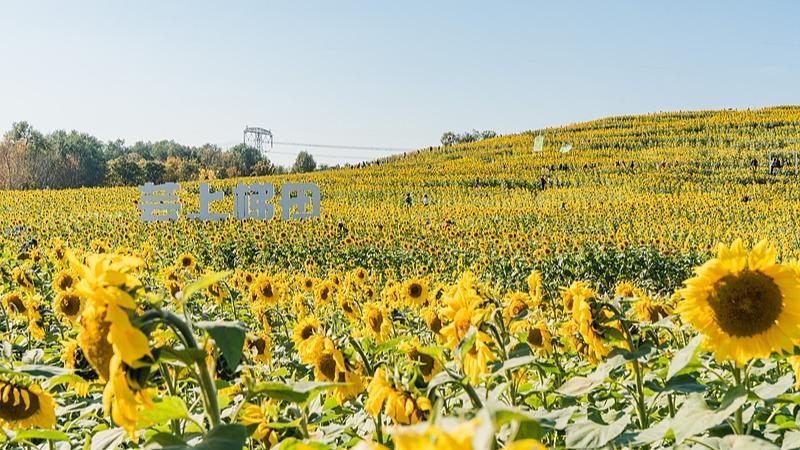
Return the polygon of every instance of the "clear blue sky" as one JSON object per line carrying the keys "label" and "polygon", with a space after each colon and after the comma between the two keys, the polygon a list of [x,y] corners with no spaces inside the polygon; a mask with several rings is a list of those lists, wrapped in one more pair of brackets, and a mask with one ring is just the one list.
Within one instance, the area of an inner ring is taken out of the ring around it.
{"label": "clear blue sky", "polygon": [[[81,2],[5,2],[0,17],[0,129],[5,132],[14,121],[27,120],[40,130],[79,129],[105,140],[121,138],[127,141],[169,139],[192,145],[208,142],[228,146],[240,141],[244,125],[270,127],[279,141],[392,147],[434,146],[444,130],[492,129],[506,133],[620,114],[703,108],[741,108],[800,103],[800,2],[645,2],[641,1],[585,2],[410,2],[290,1],[279,2],[111,1]],[[310,149],[320,162],[334,163],[374,157],[381,153],[352,150]],[[272,159],[284,165],[294,157],[275,153]],[[279,152],[297,152],[297,147],[275,147]]]}

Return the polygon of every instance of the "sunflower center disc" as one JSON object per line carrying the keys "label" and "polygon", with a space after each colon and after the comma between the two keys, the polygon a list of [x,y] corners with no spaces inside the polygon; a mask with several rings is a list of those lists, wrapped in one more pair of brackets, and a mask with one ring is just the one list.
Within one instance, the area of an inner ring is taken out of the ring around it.
{"label": "sunflower center disc", "polygon": [[63,297],[61,301],[62,311],[68,316],[75,316],[79,312],[80,306],[80,298],[73,294],[68,294]]}
{"label": "sunflower center disc", "polygon": [[541,330],[538,328],[533,328],[528,332],[527,342],[532,345],[536,347],[541,347],[544,342],[543,336]]}
{"label": "sunflower center disc", "polygon": [[[27,405],[21,399],[21,391],[27,389],[19,387],[10,387],[11,391],[6,399],[0,398],[0,417],[4,420],[18,421],[23,420],[32,416],[39,410],[39,399],[35,394],[29,391],[29,401]],[[14,404],[16,398],[18,403]]]}
{"label": "sunflower center disc", "polygon": [[715,314],[715,320],[722,330],[728,334],[737,337],[749,337],[757,335],[767,330],[775,323],[783,308],[783,301],[780,289],[773,279],[761,272],[747,270],[735,275],[729,275],[721,279],[716,283],[708,301]]}
{"label": "sunflower center disc", "polygon": [[336,362],[333,356],[329,354],[326,354],[321,357],[319,365],[320,372],[329,380],[333,381],[336,380]]}

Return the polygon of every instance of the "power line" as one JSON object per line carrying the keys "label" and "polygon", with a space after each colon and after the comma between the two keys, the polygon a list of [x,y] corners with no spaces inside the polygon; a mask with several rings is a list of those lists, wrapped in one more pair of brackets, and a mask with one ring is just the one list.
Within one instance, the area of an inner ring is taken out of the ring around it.
{"label": "power line", "polygon": [[392,152],[412,151],[416,149],[410,148],[384,147],[362,146],[343,145],[327,144],[314,144],[306,143],[286,142],[274,141],[274,145],[295,146],[307,147],[326,148],[345,149],[373,151]]}
{"label": "power line", "polygon": [[[332,159],[338,159],[361,160],[367,160],[370,158],[352,156],[342,155],[318,154],[314,154],[313,157],[317,159],[327,158]],[[299,153],[295,152],[284,152],[276,151],[272,150],[272,151],[267,152],[267,156],[270,154],[275,154],[293,156],[295,156]]]}

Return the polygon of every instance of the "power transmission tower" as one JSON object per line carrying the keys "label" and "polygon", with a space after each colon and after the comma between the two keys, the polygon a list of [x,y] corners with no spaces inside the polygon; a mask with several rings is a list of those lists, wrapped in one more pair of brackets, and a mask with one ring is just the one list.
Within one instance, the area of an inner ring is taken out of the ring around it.
{"label": "power transmission tower", "polygon": [[243,133],[243,141],[245,145],[253,147],[259,150],[260,153],[266,154],[268,150],[272,148],[273,144],[273,136],[270,130],[258,127],[252,127],[246,126]]}

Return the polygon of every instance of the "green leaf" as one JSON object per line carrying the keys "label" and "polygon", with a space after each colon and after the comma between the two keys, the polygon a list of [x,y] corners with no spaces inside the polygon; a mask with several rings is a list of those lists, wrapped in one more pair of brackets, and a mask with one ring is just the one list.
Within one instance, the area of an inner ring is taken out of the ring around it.
{"label": "green leaf", "polygon": [[670,363],[666,379],[668,380],[680,372],[693,362],[697,362],[697,356],[700,350],[699,347],[703,339],[703,335],[697,335],[683,348],[674,355]]}
{"label": "green leaf", "polygon": [[778,450],[777,446],[767,441],[754,436],[744,435],[728,435],[721,439],[722,443],[721,448],[728,450]]}
{"label": "green leaf", "polygon": [[599,423],[588,419],[571,424],[566,429],[566,446],[569,448],[596,448],[605,446],[622,433],[630,422],[630,416],[626,414],[610,424]]}
{"label": "green leaf", "polygon": [[220,349],[225,360],[230,370],[234,371],[238,365],[241,359],[247,330],[244,324],[240,322],[226,321],[202,321],[195,324],[198,328],[206,330]]}
{"label": "green leaf", "polygon": [[716,410],[710,410],[700,394],[691,394],[680,408],[671,422],[671,428],[675,436],[676,444],[683,442],[687,438],[699,434],[723,422],[737,409],[747,401],[747,395],[745,389],[741,387],[732,389],[726,394],[720,407]]}
{"label": "green leaf", "polygon": [[756,386],[752,390],[753,393],[763,400],[771,400],[776,398],[780,395],[791,389],[794,384],[794,375],[790,371],[780,378],[773,384],[766,382],[764,382]]}
{"label": "green leaf", "polygon": [[498,402],[487,402],[485,408],[489,413],[492,421],[494,425],[493,430],[499,429],[503,425],[516,422],[519,426],[514,439],[531,438],[540,439],[544,433],[539,422],[539,418],[520,408],[514,407]]}
{"label": "green leaf", "polygon": [[197,361],[204,361],[205,357],[207,356],[205,350],[201,349],[193,348],[188,349],[184,348],[180,349],[176,349],[168,347],[162,347],[159,354],[159,359],[165,361],[182,361],[185,365],[190,366],[194,365]]}
{"label": "green leaf", "polygon": [[544,425],[549,426],[558,430],[564,430],[567,426],[571,418],[578,408],[574,406],[570,406],[562,409],[550,410],[541,409],[529,412],[528,414]]}
{"label": "green leaf", "polygon": [[375,347],[375,353],[381,353],[390,350],[394,349],[403,339],[402,337],[399,337],[386,341],[380,344]]}
{"label": "green leaf", "polygon": [[13,371],[17,373],[25,373],[31,376],[38,377],[44,377],[49,378],[60,375],[68,374],[72,372],[71,370],[62,367],[36,364],[32,364],[28,365],[25,365],[14,367]]}
{"label": "green leaf", "polygon": [[277,450],[331,450],[333,447],[317,442],[304,442],[295,438],[290,438],[284,440],[278,445]]}
{"label": "green leaf", "polygon": [[501,364],[496,364],[492,369],[492,373],[495,374],[502,373],[509,370],[521,367],[526,366],[535,362],[537,358],[533,356],[524,356],[522,357],[512,358],[505,361]]}
{"label": "green leaf", "polygon": [[12,442],[20,442],[32,439],[42,439],[50,441],[68,441],[69,437],[66,433],[56,430],[30,429],[28,430],[23,430],[17,433],[11,441]]}
{"label": "green leaf", "polygon": [[245,427],[238,424],[222,424],[215,427],[208,432],[199,444],[194,446],[178,445],[171,445],[166,447],[162,447],[163,450],[187,450],[191,449],[198,450],[241,450],[246,444],[248,435]]}
{"label": "green leaf", "polygon": [[167,446],[183,446],[185,447],[189,445],[182,439],[170,433],[162,432],[153,435],[149,438],[145,444],[144,448],[149,449],[160,449]]}
{"label": "green leaf", "polygon": [[263,394],[273,399],[295,403],[302,404],[310,400],[320,392],[340,386],[336,383],[300,382],[290,385],[277,382],[265,382],[254,386],[249,391],[254,395]]}
{"label": "green leaf", "polygon": [[714,450],[778,450],[778,447],[767,441],[754,436],[742,435],[729,435],[721,438],[716,437],[706,438],[699,438],[695,439],[702,445],[692,447],[694,448],[708,448]]}
{"label": "green leaf", "polygon": [[212,273],[201,278],[186,286],[182,291],[182,300],[185,301],[189,299],[191,295],[212,285],[227,278],[233,272],[229,271],[222,272],[218,272]]}
{"label": "green leaf", "polygon": [[153,407],[149,409],[144,409],[139,413],[140,417],[136,427],[140,429],[162,424],[171,420],[188,418],[189,414],[185,403],[181,398],[173,396],[166,396],[162,398],[153,400]]}
{"label": "green leaf", "polygon": [[637,360],[639,360],[646,356],[653,350],[652,346],[646,344],[637,348],[636,351],[630,351],[626,349],[617,347],[611,350],[609,354],[609,358],[617,357],[617,355],[621,356],[624,360],[626,362]]}
{"label": "green leaf", "polygon": [[608,359],[597,367],[594,372],[586,376],[574,376],[556,390],[563,395],[577,397],[587,393],[603,383],[612,370],[625,364],[626,360],[624,355],[617,355]]}
{"label": "green leaf", "polygon": [[696,378],[689,374],[681,374],[669,379],[663,388],[658,390],[659,392],[666,393],[672,392],[673,393],[690,393],[703,392],[706,390],[706,386],[698,382]]}
{"label": "green leaf", "polygon": [[43,387],[49,390],[56,386],[64,384],[86,382],[83,378],[78,375],[69,373],[71,374],[64,374],[55,376],[49,379],[43,383]]}
{"label": "green leaf", "polygon": [[658,441],[662,441],[666,436],[671,424],[671,420],[668,418],[663,420],[657,424],[646,429],[640,431],[633,436],[631,441],[626,442],[626,446],[635,447],[645,446]]}
{"label": "green leaf", "polygon": [[100,431],[94,434],[91,439],[91,450],[110,450],[118,448],[118,447],[125,437],[127,433],[121,428],[113,428]]}
{"label": "green leaf", "polygon": [[800,448],[800,431],[789,431],[784,434],[783,438],[783,442],[780,450],[785,450],[796,449]]}

